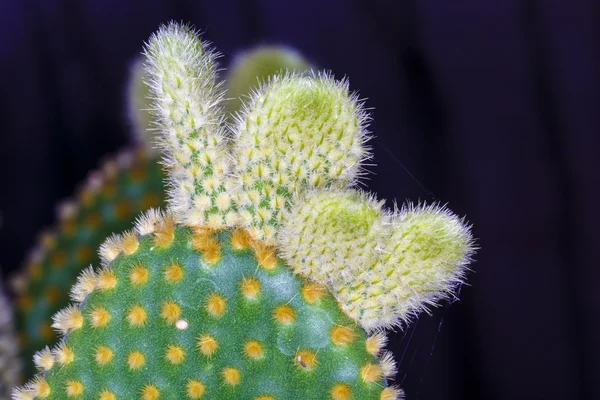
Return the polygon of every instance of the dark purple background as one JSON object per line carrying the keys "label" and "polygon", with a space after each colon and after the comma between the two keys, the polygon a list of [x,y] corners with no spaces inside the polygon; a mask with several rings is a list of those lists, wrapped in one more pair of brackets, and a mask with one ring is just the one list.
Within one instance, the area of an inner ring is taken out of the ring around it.
{"label": "dark purple background", "polygon": [[471,221],[482,248],[458,303],[423,317],[405,332],[391,334],[391,345],[400,363],[399,379],[411,399],[600,399],[600,263],[597,255],[600,219],[593,195],[600,185],[597,156],[600,149],[599,18],[597,1],[539,0],[535,1],[307,0],[298,3],[279,0],[160,1],[3,0],[0,8],[0,156],[1,266],[7,272],[15,268],[41,228],[51,223],[56,201],[69,195],[88,170],[128,141],[123,110],[123,89],[129,60],[140,50],[141,43],[161,23],[172,19],[192,22],[225,53],[225,66],[236,51],[259,42],[292,44],[317,64],[351,80],[351,85],[374,107],[375,161],[367,186],[382,198],[440,200]]}

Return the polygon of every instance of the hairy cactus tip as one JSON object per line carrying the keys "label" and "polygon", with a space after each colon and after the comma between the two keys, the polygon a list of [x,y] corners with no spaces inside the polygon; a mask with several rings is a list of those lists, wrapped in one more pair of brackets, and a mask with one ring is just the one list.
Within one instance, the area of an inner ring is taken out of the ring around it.
{"label": "hairy cactus tip", "polygon": [[34,358],[40,374],[13,394],[14,399],[46,398],[157,399],[230,399],[275,400],[307,398],[341,400],[395,400],[403,398],[402,390],[389,383],[397,371],[392,355],[384,349],[387,340],[383,329],[402,324],[450,294],[463,277],[474,246],[468,226],[442,206],[410,206],[388,211],[374,195],[352,189],[362,174],[361,163],[371,157],[366,144],[368,116],[357,96],[349,91],[347,81],[336,81],[330,74],[286,74],[269,79],[252,94],[232,126],[225,125],[224,96],[216,77],[216,55],[190,28],[173,23],[161,28],[146,44],[145,65],[164,162],[169,171],[169,205],[166,213],[153,209],[139,218],[134,230],[109,237],[101,248],[102,266],[84,271],[72,292],[74,304],[55,315],[54,326],[64,338],[53,348],[40,351]]}

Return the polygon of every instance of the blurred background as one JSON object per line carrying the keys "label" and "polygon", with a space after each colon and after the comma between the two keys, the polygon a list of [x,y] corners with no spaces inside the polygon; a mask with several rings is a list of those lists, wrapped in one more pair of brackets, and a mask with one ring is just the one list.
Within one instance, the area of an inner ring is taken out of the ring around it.
{"label": "blurred background", "polygon": [[158,25],[171,20],[191,22],[223,52],[222,65],[227,66],[239,51],[257,44],[285,44],[297,49],[319,68],[329,69],[339,78],[349,76],[351,86],[372,106],[375,162],[365,186],[381,198],[445,203],[472,223],[480,248],[459,300],[422,317],[404,331],[392,332],[390,343],[400,367],[397,379],[410,399],[600,399],[600,264],[598,260],[600,218],[595,195],[600,185],[598,156],[600,152],[599,9],[598,1],[544,1],[322,0],[287,1],[271,0],[161,1],[1,0],[0,11],[0,161],[3,182],[0,192],[0,264],[5,278],[18,267],[39,231],[53,222],[56,202],[70,195],[98,161],[129,142],[125,103],[125,87],[129,64]]}

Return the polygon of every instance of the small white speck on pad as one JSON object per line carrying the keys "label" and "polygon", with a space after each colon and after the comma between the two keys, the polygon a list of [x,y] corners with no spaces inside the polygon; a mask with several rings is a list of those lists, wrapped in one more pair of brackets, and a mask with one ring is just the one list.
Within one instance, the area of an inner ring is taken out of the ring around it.
{"label": "small white speck on pad", "polygon": [[180,330],[186,330],[188,327],[188,322],[185,320],[178,320],[176,323],[176,328]]}

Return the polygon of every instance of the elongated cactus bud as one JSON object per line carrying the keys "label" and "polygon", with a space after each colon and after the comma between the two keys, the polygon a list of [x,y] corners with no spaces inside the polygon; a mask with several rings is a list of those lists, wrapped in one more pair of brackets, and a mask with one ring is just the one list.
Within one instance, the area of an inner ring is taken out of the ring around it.
{"label": "elongated cactus bud", "polygon": [[227,105],[228,111],[232,114],[240,110],[245,99],[250,97],[251,93],[259,87],[261,83],[267,82],[271,77],[289,72],[295,72],[300,73],[309,69],[309,63],[299,52],[291,48],[283,46],[260,46],[253,49],[242,52],[236,56],[227,73],[226,83],[228,100]]}
{"label": "elongated cactus bud", "polygon": [[216,229],[235,224],[235,215],[232,211],[232,199],[228,176],[231,168],[226,153],[226,137],[221,109],[223,98],[221,87],[216,81],[216,54],[203,43],[190,28],[172,23],[153,34],[145,49],[146,59],[145,65],[153,98],[153,112],[157,119],[158,127],[161,131],[160,142],[165,154],[164,163],[170,171],[169,207],[176,219],[189,225],[207,224]]}
{"label": "elongated cactus bud", "polygon": [[293,196],[311,189],[333,187],[344,187],[355,182],[360,174],[360,162],[369,157],[365,144],[367,137],[365,127],[368,118],[356,96],[349,93],[347,81],[337,82],[327,75],[300,76],[291,74],[273,79],[256,93],[247,106],[239,119],[235,152],[236,173],[241,181],[241,190],[238,201],[240,215],[253,237],[273,243],[276,230],[282,219],[282,212],[290,207]]}

